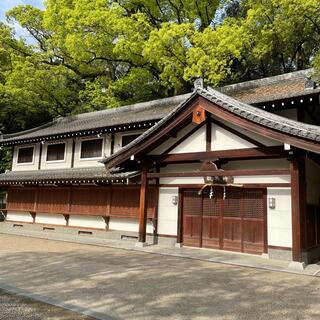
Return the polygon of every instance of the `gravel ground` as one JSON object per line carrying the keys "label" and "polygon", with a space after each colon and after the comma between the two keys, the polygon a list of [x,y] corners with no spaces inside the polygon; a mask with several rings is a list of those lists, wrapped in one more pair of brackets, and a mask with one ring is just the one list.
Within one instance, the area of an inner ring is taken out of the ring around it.
{"label": "gravel ground", "polygon": [[92,318],[87,317],[83,315],[79,314],[57,307],[14,294],[12,294],[2,290],[0,290],[0,320],[45,320],[43,319],[51,320],[91,320]]}
{"label": "gravel ground", "polygon": [[[4,284],[61,302],[70,307],[85,308],[92,316],[98,314],[101,319],[120,320],[246,320],[320,320],[320,277],[315,277],[227,265],[203,261],[102,247],[0,234],[0,287]],[[64,319],[45,316],[39,319]],[[19,317],[10,319],[24,319]]]}

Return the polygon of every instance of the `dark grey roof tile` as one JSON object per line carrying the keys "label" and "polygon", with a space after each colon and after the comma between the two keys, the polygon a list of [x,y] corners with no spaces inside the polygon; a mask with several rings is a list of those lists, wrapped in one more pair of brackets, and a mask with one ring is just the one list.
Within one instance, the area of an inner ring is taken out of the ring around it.
{"label": "dark grey roof tile", "polygon": [[60,169],[44,170],[17,171],[10,171],[0,174],[0,183],[11,182],[26,182],[33,181],[37,182],[41,181],[64,180],[71,180],[76,179],[87,180],[98,180],[105,179],[109,180],[116,179],[125,179],[133,176],[137,174],[137,172],[107,172],[103,166],[98,166],[100,167],[80,168]]}

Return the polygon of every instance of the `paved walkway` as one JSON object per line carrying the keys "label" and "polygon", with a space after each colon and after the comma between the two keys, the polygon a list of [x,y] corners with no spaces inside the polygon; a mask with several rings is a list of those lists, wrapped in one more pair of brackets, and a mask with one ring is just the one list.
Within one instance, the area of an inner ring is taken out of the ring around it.
{"label": "paved walkway", "polygon": [[255,255],[246,254],[209,249],[185,247],[179,248],[168,246],[153,245],[140,248],[135,247],[136,241],[105,239],[107,238],[96,237],[89,235],[82,235],[48,231],[40,231],[29,229],[14,229],[11,227],[7,227],[6,224],[0,224],[0,234],[2,233],[16,235],[22,235],[28,237],[32,237],[50,240],[57,240],[65,242],[72,242],[90,245],[109,247],[149,253],[194,259],[232,265],[249,267],[274,271],[279,271],[302,274],[320,276],[320,263],[316,264],[309,264],[305,269],[293,268],[288,261],[270,259]]}
{"label": "paved walkway", "polygon": [[164,255],[71,243],[0,234],[0,257],[1,261],[0,276],[0,287],[30,295],[43,301],[55,304],[102,319],[187,319],[239,320],[280,319],[320,319],[320,278],[296,274],[254,269]]}

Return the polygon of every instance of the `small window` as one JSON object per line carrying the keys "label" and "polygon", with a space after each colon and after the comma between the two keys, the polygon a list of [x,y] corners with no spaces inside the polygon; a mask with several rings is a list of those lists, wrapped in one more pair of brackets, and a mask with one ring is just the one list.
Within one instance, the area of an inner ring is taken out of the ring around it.
{"label": "small window", "polygon": [[91,140],[85,140],[81,141],[81,149],[80,158],[83,159],[94,158],[98,158],[102,157],[102,153],[103,139],[93,139]]}
{"label": "small window", "polygon": [[34,147],[22,147],[24,148],[19,148],[18,153],[18,158],[17,163],[21,164],[26,163],[32,163],[33,161],[33,155]]}
{"label": "small window", "polygon": [[126,146],[127,145],[140,136],[140,134],[134,134],[130,135],[126,135],[122,136],[122,147]]}
{"label": "small window", "polygon": [[46,161],[63,161],[65,157],[65,148],[66,144],[64,143],[59,143],[55,144],[49,144],[47,147],[47,152]]}

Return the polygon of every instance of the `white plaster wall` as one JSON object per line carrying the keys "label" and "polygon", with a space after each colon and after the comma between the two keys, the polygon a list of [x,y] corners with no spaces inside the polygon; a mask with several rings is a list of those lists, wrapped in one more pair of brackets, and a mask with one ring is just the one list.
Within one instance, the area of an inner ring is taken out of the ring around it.
{"label": "white plaster wall", "polygon": [[[41,169],[52,169],[67,168],[71,168],[72,154],[72,143],[73,145],[72,139],[68,139],[64,140],[59,140],[46,143],[43,144],[42,148],[41,165]],[[61,143],[66,141],[65,158],[63,161],[51,161],[47,162],[46,159],[47,152],[47,148],[49,144]]]}
{"label": "white plaster wall", "polygon": [[263,159],[259,160],[249,160],[235,161],[231,161],[226,164],[222,166],[222,169],[227,170],[233,170],[262,169],[277,169],[275,168],[284,169],[288,169],[290,168],[290,164],[288,160],[284,159]]}
{"label": "white plaster wall", "polygon": [[320,197],[320,166],[308,158],[306,161],[306,169],[307,189],[307,203],[310,204],[318,206],[319,205]]}
{"label": "white plaster wall", "polygon": [[172,201],[172,196],[178,196],[178,188],[169,188],[160,188],[159,191],[158,214],[158,234],[163,235],[172,235],[177,236],[177,230],[178,208],[178,204],[173,206]]}
{"label": "white plaster wall", "polygon": [[204,125],[203,127],[199,129],[189,137],[183,141],[176,147],[171,151],[168,153],[173,154],[181,153],[194,152],[202,152],[206,151],[206,129]]}
{"label": "white plaster wall", "polygon": [[253,183],[251,184],[260,183],[290,183],[290,179],[291,180],[289,175],[276,176],[272,175],[266,175],[262,176],[235,176],[234,179],[234,183],[240,183],[238,184],[247,183]]}
{"label": "white plaster wall", "polygon": [[239,149],[252,148],[256,146],[247,141],[237,136],[218,126],[213,124],[212,127],[211,146],[212,150],[216,151],[219,150],[228,150]]}
{"label": "white plaster wall", "polygon": [[[274,146],[283,144],[283,143],[258,134],[252,132],[235,125],[223,120],[219,119],[217,119],[218,121],[239,132],[244,134],[249,137],[267,146]],[[212,135],[214,134],[215,128],[218,126],[214,124],[212,124]],[[213,144],[213,139],[212,142],[212,150],[216,150]],[[234,135],[230,133],[230,134],[234,136]],[[225,150],[227,149],[223,149],[221,150]]]}
{"label": "white plaster wall", "polygon": [[61,225],[65,226],[66,225],[66,221],[63,215],[55,214],[51,214],[37,213],[36,215],[35,222],[37,223],[46,224]]}
{"label": "white plaster wall", "polygon": [[8,221],[12,221],[29,222],[33,223],[33,219],[32,217],[29,213],[25,212],[26,213],[22,212],[8,211],[6,219]]}
{"label": "white plaster wall", "polygon": [[157,147],[148,154],[153,155],[161,154],[166,150],[190,131],[198,125],[194,123],[191,123],[189,124],[178,132],[176,137],[169,138],[163,143],[159,146]]}
{"label": "white plaster wall", "polygon": [[[37,144],[33,144],[17,146],[14,147],[12,165],[12,171],[17,171],[34,170],[38,170],[39,161],[40,153],[40,145],[38,142]],[[33,158],[33,162],[29,164],[19,164],[17,163],[18,157],[18,149],[21,147],[30,147],[33,146],[34,148]]]}
{"label": "white plaster wall", "polygon": [[84,167],[92,167],[102,166],[104,165],[98,161],[102,159],[103,159],[104,156],[109,156],[111,152],[111,135],[109,134],[108,134],[100,136],[103,140],[102,153],[102,157],[98,158],[86,159],[82,159],[80,158],[81,152],[81,141],[86,140],[95,139],[99,138],[95,135],[90,137],[76,138],[75,141],[74,162],[74,166],[75,168]]}
{"label": "white plaster wall", "polygon": [[[162,184],[200,184],[204,183],[204,181],[202,177],[170,177],[166,178],[160,178],[159,183]],[[170,164],[172,165],[168,165],[160,170],[161,173],[180,172],[190,172],[199,171],[201,165],[199,164]]]}
{"label": "white plaster wall", "polygon": [[90,216],[74,215],[70,215],[69,220],[69,226],[85,227],[90,228],[104,229],[106,228],[106,224],[103,218],[98,216]]}
{"label": "white plaster wall", "polygon": [[267,198],[273,197],[276,201],[276,209],[268,209],[267,213],[268,235],[268,245],[273,246],[292,247],[292,232],[291,209],[291,188],[267,188]]}
{"label": "white plaster wall", "polygon": [[114,153],[121,149],[122,147],[122,136],[127,135],[142,134],[142,133],[147,130],[132,130],[134,131],[120,132],[115,133],[114,140]]}
{"label": "white plaster wall", "polygon": [[[111,230],[115,230],[133,232],[138,232],[139,230],[139,224],[138,219],[122,218],[111,217],[109,221],[109,229]],[[147,221],[147,225],[146,232],[149,233],[153,233],[153,225],[151,221]]]}

